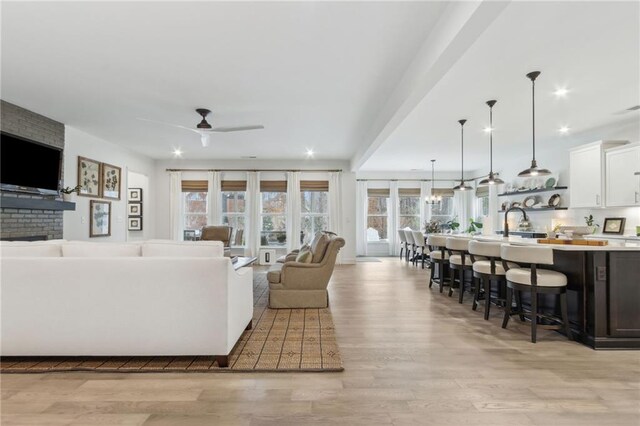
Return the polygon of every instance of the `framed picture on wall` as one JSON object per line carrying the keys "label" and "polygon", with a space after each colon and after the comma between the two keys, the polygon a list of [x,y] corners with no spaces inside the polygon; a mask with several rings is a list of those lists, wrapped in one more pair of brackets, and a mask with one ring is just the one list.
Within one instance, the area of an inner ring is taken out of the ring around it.
{"label": "framed picture on wall", "polygon": [[142,202],[142,188],[129,188],[128,191],[128,201],[131,202]]}
{"label": "framed picture on wall", "polygon": [[119,167],[104,163],[102,163],[102,198],[104,198],[120,200],[121,176],[121,168]]}
{"label": "framed picture on wall", "polygon": [[128,230],[131,231],[142,231],[142,217],[129,217],[128,220]]}
{"label": "framed picture on wall", "polygon": [[90,200],[90,237],[96,237],[111,236],[111,202],[95,200]]}
{"label": "framed picture on wall", "polygon": [[100,162],[87,158],[78,156],[78,164],[77,181],[80,188],[77,195],[98,198],[100,197],[101,183],[101,169]]}
{"label": "framed picture on wall", "polygon": [[615,234],[622,235],[624,231],[625,226],[626,218],[605,218],[602,233],[605,234]]}
{"label": "framed picture on wall", "polygon": [[127,207],[128,211],[128,216],[135,217],[143,216],[142,215],[142,203],[129,203]]}

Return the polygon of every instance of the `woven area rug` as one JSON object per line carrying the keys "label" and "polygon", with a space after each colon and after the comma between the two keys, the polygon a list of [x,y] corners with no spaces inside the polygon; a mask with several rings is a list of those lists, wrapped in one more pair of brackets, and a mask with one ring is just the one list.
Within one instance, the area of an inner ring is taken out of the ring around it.
{"label": "woven area rug", "polygon": [[213,357],[202,356],[152,357],[3,357],[0,364],[0,373],[33,373],[73,371],[118,372],[332,372],[344,370],[335,337],[331,312],[327,309],[268,309],[268,285],[265,272],[254,271],[254,308],[253,329],[244,332],[230,356],[228,368],[220,368]]}

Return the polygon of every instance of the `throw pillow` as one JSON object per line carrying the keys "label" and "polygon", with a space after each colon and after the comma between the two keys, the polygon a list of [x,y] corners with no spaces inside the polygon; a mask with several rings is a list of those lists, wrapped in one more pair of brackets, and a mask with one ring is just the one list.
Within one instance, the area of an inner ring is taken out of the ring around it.
{"label": "throw pillow", "polygon": [[303,263],[311,263],[313,258],[313,255],[310,249],[306,249],[300,251],[296,258],[296,262]]}
{"label": "throw pillow", "polygon": [[324,257],[325,253],[330,241],[330,237],[324,233],[316,240],[315,245],[312,245],[313,263],[320,263]]}

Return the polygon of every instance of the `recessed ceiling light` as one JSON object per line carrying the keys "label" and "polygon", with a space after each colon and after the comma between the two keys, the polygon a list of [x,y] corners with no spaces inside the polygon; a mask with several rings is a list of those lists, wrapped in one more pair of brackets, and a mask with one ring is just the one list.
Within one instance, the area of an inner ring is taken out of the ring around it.
{"label": "recessed ceiling light", "polygon": [[173,151],[173,153],[174,157],[178,158],[182,157],[183,153],[181,149],[179,148],[175,148]]}
{"label": "recessed ceiling light", "polygon": [[313,149],[307,149],[306,152],[306,156],[309,158],[314,156],[315,152],[314,153]]}
{"label": "recessed ceiling light", "polygon": [[562,126],[557,130],[562,134],[567,134],[570,130],[571,129],[567,126]]}
{"label": "recessed ceiling light", "polygon": [[566,97],[569,91],[566,87],[561,87],[559,88],[558,88],[553,92],[556,97],[558,98],[562,98]]}

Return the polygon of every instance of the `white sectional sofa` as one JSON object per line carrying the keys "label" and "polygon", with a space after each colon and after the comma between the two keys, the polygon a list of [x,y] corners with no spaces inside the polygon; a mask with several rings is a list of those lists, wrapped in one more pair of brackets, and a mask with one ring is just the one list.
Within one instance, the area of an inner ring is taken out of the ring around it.
{"label": "white sectional sofa", "polygon": [[110,356],[201,355],[216,356],[220,365],[225,366],[229,354],[244,330],[250,326],[253,313],[253,297],[252,268],[245,268],[235,271],[229,258],[223,256],[223,247],[221,242],[193,242],[151,241],[140,243],[114,243],[71,242],[59,241],[21,243],[1,243],[1,355],[6,356]]}

